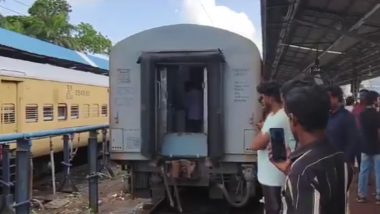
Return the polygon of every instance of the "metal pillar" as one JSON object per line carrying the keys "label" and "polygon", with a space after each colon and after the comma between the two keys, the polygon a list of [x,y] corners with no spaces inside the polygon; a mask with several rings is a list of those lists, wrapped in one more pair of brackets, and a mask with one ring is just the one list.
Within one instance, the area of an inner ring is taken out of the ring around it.
{"label": "metal pillar", "polygon": [[97,150],[97,131],[91,131],[90,133],[88,147],[88,159],[89,173],[87,177],[87,178],[89,182],[89,206],[92,212],[97,213],[98,213],[98,164],[97,159],[98,161]]}
{"label": "metal pillar", "polygon": [[109,165],[110,161],[109,163],[109,142],[107,139],[107,129],[103,129],[105,130],[102,130],[103,139],[102,146],[102,164],[100,169],[99,172],[105,171],[109,176],[110,177],[114,177],[114,173],[110,166]]}
{"label": "metal pillar", "polygon": [[30,195],[31,183],[30,185],[31,167],[30,160],[31,154],[30,150],[31,146],[31,139],[22,139],[17,141],[16,160],[16,175],[15,202],[14,206],[17,214],[25,214],[30,213]]}
{"label": "metal pillar", "polygon": [[54,151],[52,139],[52,137],[49,138],[50,150],[50,154],[51,170],[52,184],[53,194],[55,197],[56,193],[56,181],[55,168]]}
{"label": "metal pillar", "polygon": [[3,193],[2,194],[2,206],[0,210],[0,213],[11,214],[15,213],[14,212],[12,205],[13,201],[13,196],[11,193],[11,187],[14,185],[11,180],[10,169],[10,151],[9,146],[8,144],[4,144],[3,146],[2,144],[2,180],[0,180],[0,182],[2,186]]}
{"label": "metal pillar", "polygon": [[[357,65],[357,61],[356,63],[355,58],[353,58],[352,61],[352,69],[353,67],[352,74],[353,78],[351,82],[351,91],[355,99],[359,98],[358,97],[358,94],[360,87],[361,82],[360,77],[358,74]],[[356,57],[360,57],[358,56],[356,55]]]}
{"label": "metal pillar", "polygon": [[63,138],[63,151],[64,161],[60,163],[65,166],[64,167],[64,177],[62,183],[60,184],[59,191],[64,192],[70,192],[68,193],[74,192],[78,192],[78,190],[73,181],[71,177],[70,168],[72,166],[70,158],[70,149],[69,145],[70,135],[64,135]]}

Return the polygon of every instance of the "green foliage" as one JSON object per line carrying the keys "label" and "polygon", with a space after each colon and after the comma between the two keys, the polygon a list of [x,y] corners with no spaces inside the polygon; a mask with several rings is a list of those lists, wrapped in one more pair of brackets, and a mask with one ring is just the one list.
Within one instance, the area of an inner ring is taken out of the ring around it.
{"label": "green foliage", "polygon": [[0,23],[3,28],[11,30],[19,33],[23,33],[26,31],[26,27],[29,25],[31,21],[29,17],[21,16],[7,16],[2,19]]}
{"label": "green foliage", "polygon": [[40,17],[38,18],[45,19],[49,19],[50,17],[61,16],[59,15],[64,16],[68,18],[69,14],[71,11],[71,7],[66,0],[37,0],[31,7],[28,11],[31,16]]}
{"label": "green foliage", "polygon": [[77,32],[75,36],[78,46],[79,50],[87,52],[100,53],[109,53],[110,49],[112,45],[111,41],[104,36],[100,33],[95,30],[90,24],[86,23],[80,23],[76,28],[76,32]]}
{"label": "green foliage", "polygon": [[94,53],[108,53],[112,45],[111,41],[93,28],[90,24],[82,23],[77,26],[75,26],[69,23],[69,14],[71,11],[71,7],[66,0],[37,0],[28,11],[30,15],[28,16],[8,16],[1,18],[0,16],[0,27],[14,31],[59,45],[67,48]]}

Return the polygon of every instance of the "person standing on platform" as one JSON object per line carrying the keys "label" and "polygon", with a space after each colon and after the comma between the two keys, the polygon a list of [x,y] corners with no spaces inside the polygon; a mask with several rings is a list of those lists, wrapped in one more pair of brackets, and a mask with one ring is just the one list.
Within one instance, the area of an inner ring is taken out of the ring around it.
{"label": "person standing on platform", "polygon": [[371,170],[374,166],[375,177],[376,183],[376,203],[380,205],[380,141],[379,137],[380,129],[380,113],[375,109],[375,104],[379,96],[378,92],[369,91],[366,96],[366,107],[360,115],[360,124],[362,136],[361,153],[361,164],[359,176],[358,195],[357,201],[362,203],[367,202],[368,192],[368,184]]}
{"label": "person standing on platform", "polygon": [[353,116],[354,115],[356,122],[358,128],[360,128],[360,115],[364,110],[366,107],[366,95],[367,95],[369,91],[365,89],[363,89],[359,91],[359,103],[355,105],[352,111]]}
{"label": "person standing on platform", "polygon": [[289,148],[294,149],[295,145],[295,142],[292,135],[288,118],[283,108],[280,93],[280,85],[275,82],[268,82],[264,83],[261,83],[257,88],[258,93],[262,96],[262,102],[265,109],[270,110],[258,134],[254,139],[252,145],[253,150],[257,151],[258,167],[258,179],[262,187],[263,191],[266,214],[277,214],[281,213],[282,208],[281,191],[282,187],[285,183],[285,175],[274,166],[270,161],[268,157],[268,151],[267,147],[270,142],[270,137],[269,130],[272,128],[282,128],[284,131],[285,139],[285,143]]}
{"label": "person standing on platform", "polygon": [[354,157],[356,153],[357,148],[359,139],[358,130],[355,123],[355,119],[353,115],[347,110],[345,108],[343,104],[343,93],[342,89],[338,86],[330,86],[327,90],[330,97],[330,114],[326,132],[330,142],[340,151],[344,152],[346,160],[353,164],[354,162]]}
{"label": "person standing on platform", "polygon": [[[365,89],[363,89],[359,91],[359,103],[355,105],[352,111],[353,116],[354,115],[356,123],[359,133],[358,132],[359,139],[358,143],[360,148],[362,139],[362,135],[360,132],[361,128],[359,127],[361,126],[360,121],[360,114],[365,110],[366,104],[366,97],[369,91]],[[355,154],[355,157],[357,161],[359,170],[360,172],[361,160],[361,153],[359,148]]]}
{"label": "person standing on platform", "polygon": [[284,92],[284,103],[286,114],[288,115],[292,132],[298,143],[297,149],[292,153],[288,154],[288,159],[282,162],[274,162],[272,159],[272,153],[270,152],[269,157],[277,168],[287,175],[284,190],[284,214],[309,214],[313,213],[326,214],[346,214],[348,209],[348,194],[349,188],[352,178],[352,169],[345,160],[344,153],[336,149],[329,141],[325,131],[329,118],[330,101],[328,94],[323,87],[311,84],[304,86],[299,86],[291,88],[288,84],[286,92]]}
{"label": "person standing on platform", "polygon": [[349,112],[352,112],[354,107],[355,101],[354,97],[353,96],[349,96],[346,98],[345,107]]}

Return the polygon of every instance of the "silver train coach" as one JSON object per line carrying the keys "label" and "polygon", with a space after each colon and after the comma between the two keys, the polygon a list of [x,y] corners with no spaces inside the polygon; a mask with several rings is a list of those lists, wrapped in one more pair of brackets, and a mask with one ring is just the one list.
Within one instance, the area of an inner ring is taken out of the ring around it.
{"label": "silver train coach", "polygon": [[[111,158],[121,164],[126,166],[128,171],[127,187],[130,192],[151,197],[155,200],[167,195],[170,201],[179,197],[176,187],[192,186],[208,187],[210,198],[225,198],[232,206],[242,206],[257,193],[256,164],[256,155],[250,148],[255,131],[250,122],[250,117],[256,124],[261,118],[261,107],[257,101],[259,96],[255,89],[261,79],[261,59],[258,49],[250,40],[229,31],[206,26],[183,24],[150,29],[131,36],[116,44],[111,51],[110,64],[110,102]],[[189,110],[191,105],[195,105],[198,110],[198,124],[194,126],[194,120],[189,119]],[[190,90],[196,90],[199,98],[188,99]],[[170,194],[174,188],[174,197]]]}

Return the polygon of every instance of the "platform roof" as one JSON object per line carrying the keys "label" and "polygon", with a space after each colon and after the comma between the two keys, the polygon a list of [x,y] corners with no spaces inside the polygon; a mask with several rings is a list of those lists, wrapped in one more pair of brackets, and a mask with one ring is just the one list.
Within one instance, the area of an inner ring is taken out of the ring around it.
{"label": "platform roof", "polygon": [[22,59],[35,62],[46,63],[63,67],[72,68],[80,70],[89,71],[96,73],[108,73],[109,66],[107,58],[100,57],[82,53],[69,49],[47,42],[11,31],[1,28],[0,29],[0,55],[15,58]]}
{"label": "platform roof", "polygon": [[[321,75],[325,80],[340,84],[349,83],[358,77],[362,80],[380,76],[380,1],[376,0],[261,0],[262,8],[263,50],[264,67],[267,78],[285,80],[300,76],[310,71]],[[318,61],[320,70],[312,68]]]}

